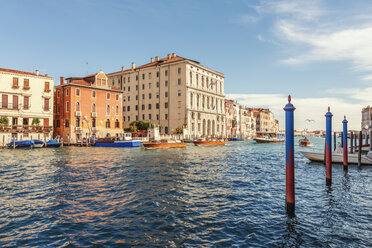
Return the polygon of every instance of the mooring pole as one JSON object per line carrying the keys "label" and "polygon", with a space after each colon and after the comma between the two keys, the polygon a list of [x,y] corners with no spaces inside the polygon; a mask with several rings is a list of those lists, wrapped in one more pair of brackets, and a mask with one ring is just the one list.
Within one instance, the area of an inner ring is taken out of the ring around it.
{"label": "mooring pole", "polygon": [[[333,150],[335,151],[337,147],[336,148],[337,140],[337,135],[335,131],[334,133],[334,137],[333,135],[334,139],[334,149]],[[325,163],[325,162],[324,161],[324,163]]]}
{"label": "mooring pole", "polygon": [[341,146],[343,149],[344,145],[343,138],[343,133],[345,132],[341,132],[340,136],[341,142]]}
{"label": "mooring pole", "polygon": [[370,151],[372,151],[372,128],[370,131],[370,136],[369,134],[370,138]]}
{"label": "mooring pole", "polygon": [[293,119],[295,107],[291,103],[291,97],[289,94],[288,99],[288,104],[284,107],[285,113],[285,125],[286,147],[286,206],[287,214],[294,215],[295,209],[295,191],[294,158],[294,117]]}
{"label": "mooring pole", "polygon": [[359,137],[358,152],[358,166],[361,166],[361,159],[362,143],[362,131],[359,132]]}
{"label": "mooring pole", "polygon": [[350,134],[351,147],[350,145],[350,153],[353,153],[353,147],[354,149],[353,145],[354,135],[352,131]]}
{"label": "mooring pole", "polygon": [[326,184],[331,186],[332,182],[332,136],[332,114],[330,111],[330,107],[328,107],[328,111],[325,116],[326,118]]}
{"label": "mooring pole", "polygon": [[343,159],[344,171],[347,171],[348,169],[348,153],[347,136],[347,125],[348,121],[346,120],[346,116],[344,116],[343,125]]}

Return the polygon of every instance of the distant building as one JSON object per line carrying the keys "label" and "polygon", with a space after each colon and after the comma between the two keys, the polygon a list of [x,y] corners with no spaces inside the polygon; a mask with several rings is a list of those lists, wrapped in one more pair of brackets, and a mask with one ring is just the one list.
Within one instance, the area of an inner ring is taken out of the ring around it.
{"label": "distant building", "polygon": [[123,122],[125,128],[129,127],[131,122],[138,120],[149,122],[159,127],[160,134],[164,135],[171,134],[182,134],[185,138],[214,137],[224,137],[225,125],[224,94],[224,74],[204,66],[197,61],[180,57],[173,53],[164,58],[155,57],[155,59],[151,58],[149,63],[136,67],[134,62],[129,70],[122,67],[121,71],[108,74],[109,85],[119,88],[123,91]]}
{"label": "distant building", "polygon": [[123,133],[122,118],[122,91],[113,87],[108,85],[107,76],[102,72],[84,77],[70,77],[65,79],[61,76],[60,85],[55,87],[54,116],[54,136],[60,136],[66,142],[80,142],[83,138],[98,137],[109,137],[118,136]]}
{"label": "distant building", "polygon": [[368,106],[362,109],[362,115],[361,128],[363,133],[365,134],[369,134],[372,129],[372,107]]}
{"label": "distant building", "polygon": [[251,110],[243,106],[232,100],[225,100],[226,127],[226,136],[229,138],[237,138],[250,139],[256,136],[256,129],[255,119]]}
{"label": "distant building", "polygon": [[48,141],[52,136],[52,130],[53,114],[52,110],[53,96],[54,79],[45,75],[41,75],[38,70],[34,73],[9,69],[0,68],[0,93],[1,97],[0,110],[0,114],[3,124],[0,124],[0,144],[3,146],[14,139],[17,140],[25,140],[36,139]]}
{"label": "distant building", "polygon": [[268,109],[262,108],[254,108],[249,110],[252,111],[254,116],[256,120],[256,131],[257,135],[263,135],[277,133],[279,130],[279,121],[276,120],[273,113]]}

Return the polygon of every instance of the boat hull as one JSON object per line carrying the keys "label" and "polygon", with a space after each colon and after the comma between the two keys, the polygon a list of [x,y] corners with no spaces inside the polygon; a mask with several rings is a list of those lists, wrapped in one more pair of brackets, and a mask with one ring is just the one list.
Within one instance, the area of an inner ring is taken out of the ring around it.
{"label": "boat hull", "polygon": [[185,148],[187,144],[185,143],[143,143],[144,148],[147,149],[159,149],[176,148]]}
{"label": "boat hull", "polygon": [[118,141],[114,142],[98,142],[94,144],[94,146],[99,147],[139,147],[140,145],[140,141]]}
{"label": "boat hull", "polygon": [[264,144],[271,143],[283,143],[286,141],[284,140],[276,140],[261,138],[255,138],[254,141],[255,139],[256,143],[260,143]]}
{"label": "boat hull", "polygon": [[194,143],[193,141],[194,145],[199,146],[197,145],[212,146],[221,145],[225,145],[225,142],[223,141],[194,141]]}
{"label": "boat hull", "polygon": [[228,138],[228,141],[243,141],[243,138]]}
{"label": "boat hull", "polygon": [[[302,154],[311,161],[324,162],[324,154],[323,152],[305,151],[301,151]],[[343,154],[341,153],[332,153],[332,163],[343,163]],[[358,164],[358,154],[350,154],[349,152],[348,157],[348,163],[351,164]],[[361,159],[361,164],[368,165],[372,165],[372,159],[369,158],[362,154]]]}

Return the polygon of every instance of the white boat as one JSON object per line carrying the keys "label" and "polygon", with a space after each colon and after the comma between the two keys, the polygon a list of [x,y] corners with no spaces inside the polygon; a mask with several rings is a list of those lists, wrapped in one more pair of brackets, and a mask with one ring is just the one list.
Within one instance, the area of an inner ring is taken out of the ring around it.
{"label": "white boat", "polygon": [[[305,157],[312,161],[324,162],[324,152],[318,151],[300,151]],[[332,152],[332,163],[343,163],[343,156],[342,149],[339,148],[335,150],[337,151]],[[361,164],[364,165],[372,165],[372,152],[368,152],[368,154],[366,155],[361,155]],[[348,164],[358,164],[358,154],[356,153],[350,154],[352,153],[348,153]]]}

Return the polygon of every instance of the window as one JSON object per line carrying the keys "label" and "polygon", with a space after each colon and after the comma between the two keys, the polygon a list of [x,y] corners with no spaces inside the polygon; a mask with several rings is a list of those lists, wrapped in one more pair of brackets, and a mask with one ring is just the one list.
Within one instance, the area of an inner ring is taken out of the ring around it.
{"label": "window", "polygon": [[13,83],[12,88],[19,88],[18,82],[18,78],[13,77]]}
{"label": "window", "polygon": [[178,81],[178,85],[181,85],[181,79],[179,77]]}
{"label": "window", "polygon": [[112,85],[114,86],[115,83],[113,82],[115,82],[113,78],[112,81]]}
{"label": "window", "polygon": [[126,109],[124,105],[123,107],[123,112],[125,112],[125,108]]}
{"label": "window", "polygon": [[168,87],[168,81],[165,81],[165,87]]}
{"label": "window", "polygon": [[120,124],[118,119],[116,119],[115,124],[115,128],[120,128]]}
{"label": "window", "polygon": [[116,100],[119,100],[119,94],[116,94]]}
{"label": "window", "polygon": [[110,99],[110,93],[107,93],[107,99]]}
{"label": "window", "polygon": [[142,110],[145,110],[145,105],[142,105]]}
{"label": "window", "polygon": [[130,96],[128,96],[128,103],[130,100]]}
{"label": "window", "polygon": [[118,115],[119,115],[119,107],[120,106],[116,105],[116,110],[115,114]]}
{"label": "window", "polygon": [[128,116],[127,119],[128,122],[130,122],[130,116]]}
{"label": "window", "polygon": [[149,93],[149,99],[151,99],[152,95],[153,94]]}
{"label": "window", "polygon": [[45,98],[44,99],[44,111],[49,111],[50,110],[49,105],[49,99]]}
{"label": "window", "polygon": [[69,94],[69,88],[66,88],[66,96],[70,95]]}
{"label": "window", "polygon": [[145,74],[142,74],[142,78],[144,81],[145,77]]}
{"label": "window", "polygon": [[158,79],[159,75],[159,72],[156,72],[156,76]]}
{"label": "window", "polygon": [[156,98],[159,98],[160,97],[159,93],[156,93]]}
{"label": "window", "polygon": [[138,115],[136,115],[136,121],[138,121]]}
{"label": "window", "polygon": [[124,115],[123,118],[123,122],[125,122],[126,117]]}
{"label": "window", "polygon": [[60,96],[60,91],[58,89],[57,94],[57,98],[61,97]]}
{"label": "window", "polygon": [[[18,109],[18,96],[17,95],[13,95],[13,109]],[[49,111],[49,107],[48,105],[48,109]],[[49,104],[49,99],[48,102]]]}
{"label": "window", "polygon": [[66,112],[69,112],[69,102],[67,100],[66,105]]}
{"label": "window", "polygon": [[127,106],[127,111],[130,112],[130,106]]}
{"label": "window", "polygon": [[24,79],[23,89],[27,90],[30,89],[29,83],[29,79]]}
{"label": "window", "polygon": [[80,89],[76,89],[76,96],[80,96]]}
{"label": "window", "polygon": [[151,89],[151,83],[149,83],[149,89]]}
{"label": "window", "polygon": [[151,71],[149,74],[149,79],[151,79]]}
{"label": "window", "polygon": [[168,102],[165,103],[165,108],[168,108]]}
{"label": "window", "polygon": [[44,89],[45,92],[50,92],[50,86],[49,88],[50,85],[48,81],[46,81],[44,85],[45,86]]}
{"label": "window", "polygon": [[128,84],[130,81],[130,77],[128,77]]}
{"label": "window", "polygon": [[80,103],[78,102],[76,102],[76,111],[80,111]]}
{"label": "window", "polygon": [[107,105],[106,110],[106,115],[110,115],[110,105]]}
{"label": "window", "polygon": [[92,91],[92,97],[95,98],[96,96],[96,91]]}
{"label": "window", "polygon": [[69,126],[69,120],[67,118],[65,121],[65,127],[68,128]]}
{"label": "window", "polygon": [[159,109],[159,103],[156,103],[156,109]]}
{"label": "window", "polygon": [[168,97],[168,92],[165,92],[165,97]]}
{"label": "window", "polygon": [[148,104],[148,109],[151,110],[151,104]]}
{"label": "window", "polygon": [[135,108],[136,112],[138,109],[138,105],[136,105]]}
{"label": "window", "polygon": [[136,81],[138,81],[138,75],[136,75]]}
{"label": "window", "polygon": [[178,96],[181,96],[181,90],[178,90]]}
{"label": "window", "polygon": [[165,70],[165,76],[168,76],[168,70]]}
{"label": "window", "polygon": [[190,85],[192,85],[192,72],[190,70]]}
{"label": "window", "polygon": [[136,91],[138,91],[138,85],[136,85]]}
{"label": "window", "polygon": [[142,99],[145,99],[145,94],[142,94]]}
{"label": "window", "polygon": [[165,134],[168,134],[168,128],[169,127],[165,126]]}
{"label": "window", "polygon": [[142,114],[142,120],[145,120],[145,116],[146,115]]}
{"label": "window", "polygon": [[106,128],[110,128],[110,120],[108,118],[106,121]]}
{"label": "window", "polygon": [[142,89],[144,90],[145,89],[145,85],[143,83],[142,85]]}
{"label": "window", "polygon": [[76,124],[75,122],[76,127],[80,127],[80,119],[78,116],[76,119]]}
{"label": "window", "polygon": [[92,127],[96,127],[96,118],[92,118]]}
{"label": "window", "polygon": [[159,114],[156,115],[156,120],[159,120]]}
{"label": "window", "polygon": [[56,123],[56,127],[59,128],[60,126],[60,120],[57,120]]}
{"label": "window", "polygon": [[123,87],[123,91],[127,90],[126,89],[126,87]]}
{"label": "window", "polygon": [[24,96],[23,107],[25,109],[29,109],[29,96]]}
{"label": "window", "polygon": [[130,92],[130,86],[128,86],[128,92]]}
{"label": "window", "polygon": [[147,119],[151,120],[151,114],[149,114],[149,118]]}
{"label": "window", "polygon": [[181,68],[178,68],[178,74],[181,74]]}
{"label": "window", "polygon": [[160,87],[160,83],[158,82],[156,82],[156,87],[159,88]]}
{"label": "window", "polygon": [[138,95],[136,95],[136,100],[138,100]]}

